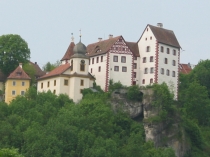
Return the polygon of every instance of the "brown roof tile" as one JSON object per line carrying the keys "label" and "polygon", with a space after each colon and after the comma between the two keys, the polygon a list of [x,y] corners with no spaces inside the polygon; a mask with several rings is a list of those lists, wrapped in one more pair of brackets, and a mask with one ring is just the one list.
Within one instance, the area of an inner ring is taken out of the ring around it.
{"label": "brown roof tile", "polygon": [[10,74],[7,78],[8,79],[31,79],[19,65],[15,70],[11,73]]}
{"label": "brown roof tile", "polygon": [[113,45],[121,36],[116,36],[118,37],[115,37],[105,40],[100,41],[96,43],[90,44],[87,46],[87,56],[93,56],[105,53],[109,51],[109,50]]}
{"label": "brown roof tile", "polygon": [[66,71],[69,67],[70,69],[70,65],[68,62],[67,64],[63,64],[59,66],[47,74],[39,78],[40,79],[46,78],[59,75]]}
{"label": "brown roof tile", "polygon": [[0,70],[0,82],[4,81],[3,82],[7,79],[5,78],[7,78],[5,74]]}
{"label": "brown roof tile", "polygon": [[179,72],[185,74],[189,74],[192,70],[192,68],[187,64],[179,64]]}
{"label": "brown roof tile", "polygon": [[71,42],[65,54],[61,60],[61,61],[65,60],[69,60],[70,58],[74,53],[73,54],[73,49],[75,45],[75,43],[73,42]]}
{"label": "brown roof tile", "polygon": [[138,43],[134,42],[127,42],[126,40],[126,43],[129,48],[133,53],[134,56],[139,57],[140,56],[138,47]]}
{"label": "brown roof tile", "polygon": [[34,63],[30,61],[30,64],[32,64],[35,70],[35,73],[36,77],[40,77],[46,74],[46,72],[42,71],[38,64],[36,62]]}
{"label": "brown roof tile", "polygon": [[169,30],[162,28],[150,25],[148,25],[152,31],[154,35],[158,41],[158,42],[163,43],[167,45],[173,46],[179,48],[181,48],[181,46],[180,46],[178,41],[173,31],[171,30]]}

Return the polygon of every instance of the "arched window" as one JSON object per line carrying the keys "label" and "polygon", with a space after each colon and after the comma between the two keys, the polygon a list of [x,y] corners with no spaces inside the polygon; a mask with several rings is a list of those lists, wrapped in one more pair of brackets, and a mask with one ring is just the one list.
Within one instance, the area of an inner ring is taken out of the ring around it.
{"label": "arched window", "polygon": [[174,66],[176,66],[176,61],[174,59],[172,62],[173,67]]}
{"label": "arched window", "polygon": [[170,74],[170,72],[167,68],[166,75],[169,76]]}
{"label": "arched window", "polygon": [[142,84],[145,84],[145,79],[143,79],[142,82]]}
{"label": "arched window", "polygon": [[80,71],[85,71],[85,61],[83,60],[81,60],[80,67]]}
{"label": "arched window", "polygon": [[71,71],[73,71],[73,60],[71,60]]}
{"label": "arched window", "polygon": [[144,74],[147,74],[148,72],[148,68],[145,68],[144,70]]}
{"label": "arched window", "polygon": [[167,54],[170,54],[170,50],[171,49],[167,48]]}
{"label": "arched window", "polygon": [[150,52],[150,46],[147,46],[146,48],[146,52]]}
{"label": "arched window", "polygon": [[161,74],[164,74],[164,68],[161,68]]}
{"label": "arched window", "polygon": [[161,46],[161,52],[164,52],[164,48],[165,47]]}
{"label": "arched window", "polygon": [[153,79],[151,77],[150,82],[150,84],[153,83]]}

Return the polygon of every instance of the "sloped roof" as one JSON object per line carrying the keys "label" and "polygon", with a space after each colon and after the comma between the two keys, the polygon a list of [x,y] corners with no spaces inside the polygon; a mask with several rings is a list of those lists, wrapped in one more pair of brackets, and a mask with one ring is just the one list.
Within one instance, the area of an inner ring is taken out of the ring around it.
{"label": "sloped roof", "polygon": [[138,43],[134,42],[127,42],[126,40],[126,43],[129,48],[133,53],[134,56],[139,57],[140,55],[138,47]]}
{"label": "sloped roof", "polygon": [[96,43],[90,44],[87,46],[87,56],[92,56],[102,54],[108,52],[109,50],[113,45],[114,44],[115,44],[120,37],[121,37],[123,36],[119,36],[115,37],[105,40],[100,41]]}
{"label": "sloped roof", "polygon": [[181,46],[180,46],[178,41],[173,31],[172,30],[168,30],[160,27],[149,25],[148,25],[156,38],[159,41],[157,42],[163,43],[167,45],[173,46],[179,48],[181,48]]}
{"label": "sloped roof", "polygon": [[62,74],[64,72],[69,68],[70,68],[70,64],[68,62],[67,64],[63,64],[54,69],[47,74],[39,78],[40,79],[41,79],[54,76]]}
{"label": "sloped roof", "polygon": [[185,74],[189,74],[192,70],[192,68],[187,64],[181,64],[180,62],[179,67],[179,72]]}
{"label": "sloped roof", "polygon": [[0,81],[5,81],[7,77],[6,76],[1,70],[0,68]]}
{"label": "sloped roof", "polygon": [[19,65],[15,70],[11,73],[10,74],[7,78],[8,79],[31,79]]}
{"label": "sloped roof", "polygon": [[46,72],[42,71],[38,64],[36,62],[34,63],[30,61],[30,64],[32,64],[35,70],[35,75],[38,77],[40,77],[46,74]]}
{"label": "sloped roof", "polygon": [[70,58],[74,53],[73,54],[73,49],[75,45],[75,43],[73,42],[71,42],[65,54],[61,60],[61,61],[65,60],[69,60]]}

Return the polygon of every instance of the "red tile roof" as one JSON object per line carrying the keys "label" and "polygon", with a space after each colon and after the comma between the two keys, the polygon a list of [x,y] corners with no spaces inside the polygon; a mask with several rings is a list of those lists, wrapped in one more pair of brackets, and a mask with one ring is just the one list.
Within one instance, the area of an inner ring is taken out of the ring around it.
{"label": "red tile roof", "polygon": [[149,25],[148,25],[152,31],[154,35],[158,41],[158,42],[163,43],[167,45],[173,46],[179,48],[181,48],[181,46],[180,46],[178,41],[173,31],[172,30],[168,30],[160,27]]}
{"label": "red tile roof", "polygon": [[69,60],[70,58],[74,53],[73,54],[73,49],[75,45],[75,43],[73,42],[71,42],[65,54],[61,60],[61,61],[65,60]]}
{"label": "red tile roof", "polygon": [[126,42],[126,43],[129,48],[133,53],[134,56],[139,57],[140,56],[138,47],[138,43],[134,42]]}
{"label": "red tile roof", "polygon": [[15,70],[11,73],[10,74],[7,78],[8,79],[31,79],[19,65]]}
{"label": "red tile roof", "polygon": [[118,36],[116,37],[115,37],[105,40],[100,41],[96,43],[90,44],[87,46],[87,56],[93,56],[101,54],[107,53],[110,49],[122,36]]}
{"label": "red tile roof", "polygon": [[53,70],[51,71],[47,74],[39,78],[40,79],[46,78],[54,76],[59,75],[66,71],[66,70],[70,68],[70,64],[68,62],[67,64],[63,64],[59,66]]}
{"label": "red tile roof", "polygon": [[179,64],[179,72],[185,74],[189,74],[192,70],[192,68],[187,64]]}

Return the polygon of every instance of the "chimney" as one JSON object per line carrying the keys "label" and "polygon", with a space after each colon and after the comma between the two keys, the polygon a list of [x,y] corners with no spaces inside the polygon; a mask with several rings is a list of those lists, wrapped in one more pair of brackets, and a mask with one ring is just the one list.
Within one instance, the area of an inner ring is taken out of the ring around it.
{"label": "chimney", "polygon": [[163,27],[163,24],[161,23],[157,23],[157,27],[163,28],[161,27]]}
{"label": "chimney", "polygon": [[22,69],[22,63],[19,63],[19,65]]}
{"label": "chimney", "polygon": [[109,34],[109,39],[113,38],[113,35],[111,34]]}
{"label": "chimney", "polygon": [[99,43],[101,40],[102,42],[102,38],[98,38]]}

